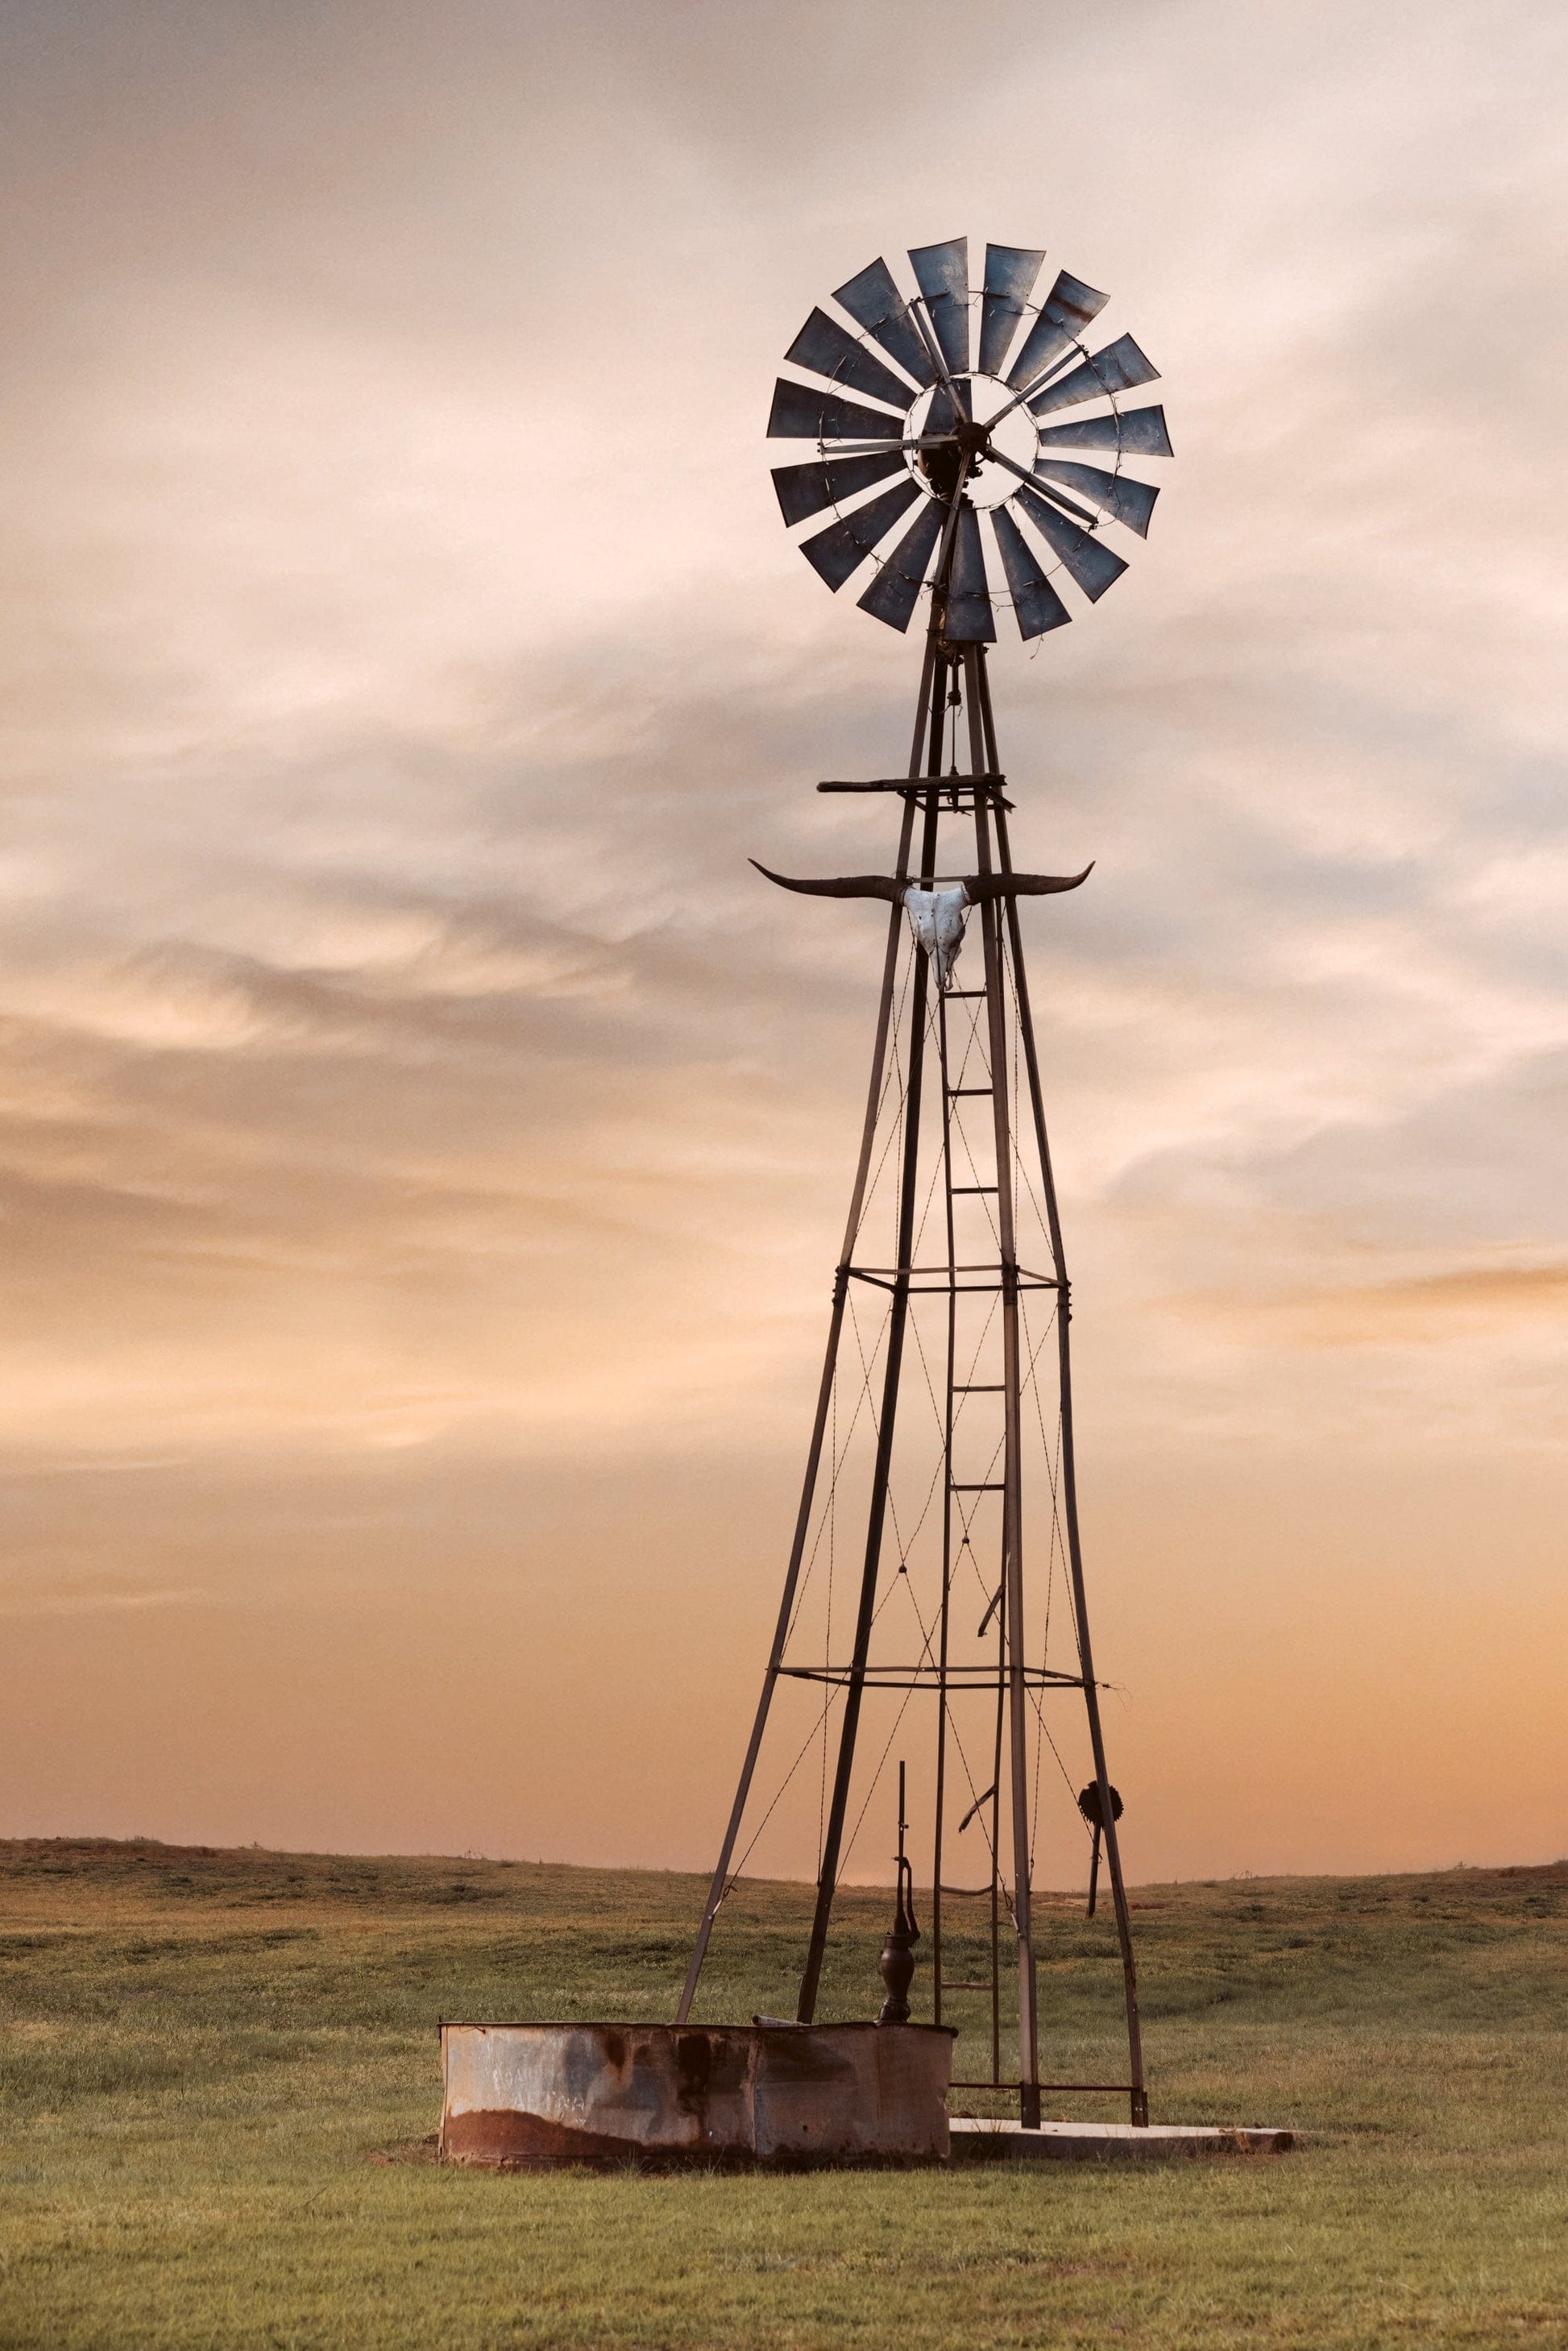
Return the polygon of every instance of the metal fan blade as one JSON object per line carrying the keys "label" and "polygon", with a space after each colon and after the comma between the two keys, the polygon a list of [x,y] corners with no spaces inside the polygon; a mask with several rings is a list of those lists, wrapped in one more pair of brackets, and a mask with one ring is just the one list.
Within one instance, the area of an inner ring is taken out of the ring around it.
{"label": "metal fan blade", "polygon": [[924,341],[909,316],[907,305],[901,295],[884,260],[879,258],[834,292],[833,298],[924,388],[937,380]]}
{"label": "metal fan blade", "polygon": [[1068,609],[1038,564],[1012,516],[1003,507],[993,510],[992,520],[1021,637],[1027,642],[1071,620]]}
{"label": "metal fan blade", "polygon": [[977,367],[980,373],[999,377],[1009,345],[1044,259],[1044,251],[1007,247],[988,244]]}
{"label": "metal fan blade", "polygon": [[1047,503],[1044,498],[1025,486],[1018,494],[1019,501],[1037,529],[1091,601],[1097,601],[1128,567],[1103,540],[1083,530]]}
{"label": "metal fan blade", "polygon": [[953,643],[996,642],[995,621],[984,564],[977,512],[966,502],[958,509],[943,633]]}
{"label": "metal fan blade", "polygon": [[1014,391],[1028,384],[1072,345],[1103,307],[1109,297],[1061,271],[1006,379]]}
{"label": "metal fan blade", "polygon": [[1146,359],[1130,335],[1124,335],[1026,402],[1030,412],[1036,416],[1156,380],[1159,372]]}
{"label": "metal fan blade", "polygon": [[957,377],[969,371],[969,326],[967,236],[943,244],[909,250],[909,256],[939,346],[950,373]]}
{"label": "metal fan blade", "polygon": [[874,482],[904,469],[904,460],[899,452],[853,456],[772,469],[772,476],[785,523],[793,526],[831,505],[841,504]]}
{"label": "metal fan blade", "polygon": [[1124,475],[1111,474],[1094,466],[1048,457],[1037,457],[1033,472],[1040,478],[1077,491],[1112,517],[1145,538],[1158,488]]}
{"label": "metal fan blade", "polygon": [[1168,456],[1173,455],[1162,406],[1153,406],[1045,428],[1037,434],[1040,447],[1116,451],[1129,455]]}
{"label": "metal fan blade", "polygon": [[881,541],[920,493],[915,482],[907,477],[851,515],[841,517],[821,531],[800,543],[801,551],[835,592]]}
{"label": "metal fan blade", "polygon": [[925,426],[925,434],[941,436],[952,436],[961,423],[973,421],[972,386],[967,379],[955,380],[951,387],[939,383],[933,394]]}
{"label": "metal fan blade", "polygon": [[925,575],[940,538],[948,509],[934,499],[926,505],[858,601],[859,607],[902,632],[906,631],[915,611]]}
{"label": "metal fan blade", "polygon": [[881,441],[903,439],[904,419],[849,402],[831,393],[779,378],[768,427],[768,436],[815,440],[846,439]]}
{"label": "metal fan blade", "polygon": [[1042,482],[1034,485],[1054,508],[1068,515],[1090,531],[1097,528],[1100,517],[1089,507],[1081,505],[1058,487],[1049,486]]}
{"label": "metal fan blade", "polygon": [[837,385],[854,390],[905,411],[912,402],[915,392],[836,322],[817,308],[785,355],[787,361],[832,381]]}

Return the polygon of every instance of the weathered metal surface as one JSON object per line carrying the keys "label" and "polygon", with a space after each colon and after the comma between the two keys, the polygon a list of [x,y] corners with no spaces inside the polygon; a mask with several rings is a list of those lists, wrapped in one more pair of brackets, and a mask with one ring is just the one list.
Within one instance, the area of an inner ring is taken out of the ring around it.
{"label": "weathered metal surface", "polygon": [[1027,487],[1019,493],[1019,504],[1091,601],[1097,601],[1128,567],[1104,542],[1084,531]]}
{"label": "weathered metal surface", "polygon": [[981,374],[1000,377],[1007,353],[1045,256],[1043,250],[1014,248],[988,243],[977,366]]}
{"label": "weathered metal surface", "polygon": [[1124,455],[1162,456],[1173,455],[1163,407],[1155,405],[1040,429],[1038,435],[1039,447],[1088,450],[1118,450]]}
{"label": "weathered metal surface", "polygon": [[954,377],[967,373],[969,367],[969,328],[967,253],[967,236],[909,251],[909,258],[945,362]]}
{"label": "weathered metal surface", "polygon": [[925,344],[884,260],[880,257],[834,291],[833,298],[871,334],[918,383],[927,387],[937,379]]}
{"label": "weathered metal surface", "polygon": [[1158,492],[1155,486],[1123,475],[1114,475],[1091,465],[1051,456],[1037,456],[1034,468],[1037,477],[1075,490],[1112,517],[1145,538]]}
{"label": "weathered metal surface", "polygon": [[1128,333],[1028,399],[1027,407],[1037,416],[1158,380],[1159,373]]}
{"label": "weathered metal surface", "polygon": [[873,410],[817,389],[778,379],[768,427],[768,437],[821,440],[901,440],[904,429],[902,418]]}
{"label": "weathered metal surface", "polygon": [[902,408],[910,406],[916,394],[835,321],[816,308],[785,355],[787,360],[849,388]]}
{"label": "weathered metal surface", "polygon": [[955,381],[951,386],[938,385],[933,395],[925,422],[925,435],[937,440],[956,434],[965,423],[972,422],[973,398],[972,383],[967,379]]}
{"label": "weathered metal surface", "polygon": [[1040,568],[1012,517],[1003,507],[993,511],[992,520],[1021,637],[1027,642],[1070,621],[1071,615]]}
{"label": "weathered metal surface", "polygon": [[1066,352],[1106,303],[1108,297],[1063,271],[1059,274],[1006,380],[1015,391],[1027,386]]}
{"label": "weathered metal surface", "polygon": [[858,601],[860,607],[902,632],[907,629],[944,526],[944,509],[934,502],[923,508]]}
{"label": "weathered metal surface", "polygon": [[770,469],[784,521],[790,527],[831,505],[840,504],[877,481],[904,469],[904,461],[901,452],[894,450],[873,455],[853,456]]}
{"label": "weathered metal surface", "polygon": [[982,549],[977,512],[966,502],[958,514],[944,633],[951,643],[995,641],[996,630]]}
{"label": "weathered metal surface", "polygon": [[866,558],[886,538],[895,523],[921,494],[914,481],[905,475],[904,479],[847,516],[842,516],[800,544],[800,550],[835,593]]}
{"label": "weathered metal surface", "polygon": [[1295,2146],[1292,2131],[1274,2128],[1046,2122],[1027,2130],[1012,2120],[955,2118],[949,2128],[952,2162],[1028,2163],[1057,2161],[1100,2162],[1284,2154]]}
{"label": "weathered metal surface", "polygon": [[949,2153],[946,2105],[954,2037],[946,2029],[920,2025],[730,2026],[588,2023],[458,2024],[442,2028],[444,2096],[440,2149],[444,2161],[503,2168],[546,2168],[563,2164],[810,2164],[940,2161]]}

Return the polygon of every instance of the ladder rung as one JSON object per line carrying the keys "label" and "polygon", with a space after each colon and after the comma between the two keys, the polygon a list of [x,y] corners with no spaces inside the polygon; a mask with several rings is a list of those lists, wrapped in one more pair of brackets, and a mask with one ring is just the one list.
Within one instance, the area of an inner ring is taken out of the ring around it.
{"label": "ladder rung", "polygon": [[994,1194],[998,1191],[998,1186],[978,1185],[972,1186],[950,1186],[953,1196]]}
{"label": "ladder rung", "polygon": [[990,1980],[974,1981],[944,1980],[939,1988],[942,1991],[974,1992],[979,1991],[989,1992],[994,1989]]}
{"label": "ladder rung", "polygon": [[950,999],[964,999],[983,998],[988,992],[984,987],[971,990],[958,990],[949,989],[946,993]]}
{"label": "ladder rung", "polygon": [[954,1393],[970,1394],[975,1393],[1004,1393],[1004,1384],[955,1384]]}
{"label": "ladder rung", "polygon": [[951,1088],[947,1090],[950,1100],[968,1096],[988,1096],[994,1093],[994,1086],[970,1087]]}
{"label": "ladder rung", "polygon": [[953,1492],[972,1492],[1006,1491],[1005,1484],[1001,1482],[982,1483],[973,1484],[954,1482],[950,1484],[949,1490]]}

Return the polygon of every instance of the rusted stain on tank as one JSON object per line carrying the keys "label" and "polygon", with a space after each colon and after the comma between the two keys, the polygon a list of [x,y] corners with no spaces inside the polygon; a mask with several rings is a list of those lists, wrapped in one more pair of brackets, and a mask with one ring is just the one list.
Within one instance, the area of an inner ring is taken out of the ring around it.
{"label": "rusted stain on tank", "polygon": [[842,2084],[852,2078],[855,2069],[849,2056],[822,2037],[828,2028],[757,2027],[757,2042],[769,2075],[779,2083]]}
{"label": "rusted stain on tank", "polygon": [[642,2151],[635,2141],[573,2127],[515,2110],[495,2109],[450,2117],[444,2132],[442,2152],[444,2160],[510,2169],[544,2169],[576,2164],[598,2166],[632,2162]]}

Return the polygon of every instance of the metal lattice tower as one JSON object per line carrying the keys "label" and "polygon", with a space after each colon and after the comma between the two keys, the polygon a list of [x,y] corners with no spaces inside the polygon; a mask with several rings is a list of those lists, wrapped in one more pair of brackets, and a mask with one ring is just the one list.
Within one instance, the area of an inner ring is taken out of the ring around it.
{"label": "metal lattice tower", "polygon": [[[835,590],[872,562],[860,606],[903,632],[931,598],[913,739],[905,775],[818,789],[885,794],[902,808],[893,873],[789,887],[891,901],[867,1105],[798,1517],[763,1691],[677,2014],[687,2021],[716,1918],[751,1847],[736,1861],[766,1736],[794,1704],[786,1785],[820,1755],[818,1889],[796,2012],[808,2024],[816,2011],[834,1895],[894,1741],[915,1704],[929,1717],[925,1796],[932,1823],[931,1998],[937,2023],[955,2001],[988,1994],[992,2079],[956,2086],[1017,2089],[1024,2125],[1039,2124],[1042,2089],[1124,2089],[1135,2124],[1148,2120],[1130,1927],[1090,1637],[1074,1470],[1069,1280],[1049,1147],[1018,900],[1080,882],[1014,872],[987,664],[998,601],[1009,602],[1026,641],[1071,620],[1056,574],[1093,601],[1127,567],[1103,533],[1107,522],[1145,536],[1157,491],[1123,474],[1124,457],[1171,454],[1161,408],[1125,408],[1119,396],[1156,375],[1129,335],[1091,352],[1080,337],[1107,298],[1062,271],[1041,303],[1030,299],[1043,253],[988,246],[984,287],[970,293],[966,239],[910,253],[918,292],[906,297],[879,259],[832,298],[861,332],[816,309],[786,359],[819,381],[779,381],[768,434],[815,442],[816,457],[773,474],[787,524],[812,523],[801,549]],[[1091,1897],[1103,1843],[1125,1987],[1128,2078],[1121,2085],[1041,2082],[1035,1917],[1043,1781],[1061,1780],[1072,1834],[1092,1837]],[[1019,2062],[1016,2080],[1002,2065],[1004,1940],[1016,1959]],[[944,1875],[977,1827],[987,1853],[986,1883],[955,1887]],[[895,1709],[886,1740],[860,1754],[868,1703]],[[947,1976],[944,1951],[972,1951],[989,1949],[986,1975]],[[1085,1741],[1091,1779],[1076,1800],[1062,1748]],[[850,1600],[840,1592],[840,1527],[852,1529]],[[1104,452],[1107,468],[1060,452]]]}

